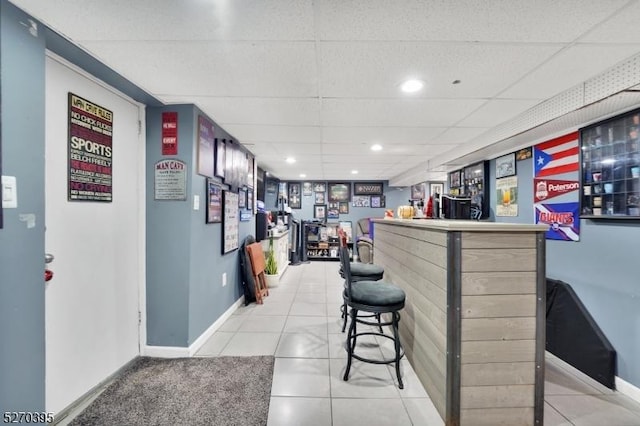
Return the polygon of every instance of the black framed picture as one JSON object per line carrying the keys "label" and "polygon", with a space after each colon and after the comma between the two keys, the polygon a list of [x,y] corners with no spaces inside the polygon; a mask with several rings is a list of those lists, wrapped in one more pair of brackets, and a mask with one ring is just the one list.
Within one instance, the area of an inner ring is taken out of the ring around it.
{"label": "black framed picture", "polygon": [[246,209],[250,211],[253,211],[253,204],[254,206],[253,200],[254,194],[253,189],[248,189],[247,192],[247,198]]}
{"label": "black framed picture", "polygon": [[315,195],[315,203],[318,204],[324,204],[326,200],[325,199],[325,193],[323,192],[316,192]]}
{"label": "black framed picture", "polygon": [[314,205],[314,218],[323,220],[326,219],[326,214],[327,208],[326,204],[318,204]]}
{"label": "black framed picture", "polygon": [[338,219],[339,217],[339,202],[330,202],[329,204],[328,202],[327,214],[327,218],[330,219]]}
{"label": "black framed picture", "polygon": [[225,176],[226,159],[225,156],[225,143],[224,139],[215,139],[215,176],[217,177],[224,178]]}
{"label": "black framed picture", "polygon": [[238,194],[231,191],[223,191],[223,217],[222,240],[222,255],[238,249],[239,245],[239,219]]}
{"label": "black framed picture", "polygon": [[295,209],[301,209],[301,199],[302,193],[301,195],[302,190],[300,182],[289,182],[288,187],[288,203],[290,208]]}
{"label": "black framed picture", "polygon": [[222,188],[213,181],[211,179],[207,179],[206,183],[207,187],[207,200],[206,223],[218,223],[222,222]]}
{"label": "black framed picture", "polygon": [[511,153],[495,159],[495,165],[496,179],[516,175],[516,153]]}
{"label": "black framed picture", "polygon": [[278,190],[278,185],[276,181],[272,180],[267,180],[266,185],[266,193],[271,194],[276,194],[277,190]]}
{"label": "black framed picture", "polygon": [[354,182],[354,195],[383,195],[383,186],[384,188],[383,182]]}
{"label": "black framed picture", "polygon": [[449,184],[450,188],[459,188],[461,185],[461,170],[457,170],[450,173],[449,174]]}
{"label": "black framed picture", "polygon": [[346,202],[350,201],[351,197],[351,183],[328,183],[328,201],[333,202]]}
{"label": "black framed picture", "polygon": [[386,196],[383,195],[379,196],[371,196],[370,201],[370,207],[373,208],[385,208],[386,206],[385,197]]}
{"label": "black framed picture", "polygon": [[238,205],[239,209],[244,209],[246,206],[246,190],[244,189],[239,189],[238,192],[239,199],[238,201]]}
{"label": "black framed picture", "polygon": [[313,191],[316,192],[326,192],[326,183],[324,182],[314,182],[313,185]]}
{"label": "black framed picture", "polygon": [[414,200],[420,200],[425,199],[425,186],[426,186],[424,182],[411,186],[411,199]]}
{"label": "black framed picture", "polygon": [[349,212],[349,203],[347,202],[339,202],[339,214],[348,214]]}
{"label": "black framed picture", "polygon": [[302,194],[305,196],[311,196],[313,193],[313,186],[311,182],[304,182],[303,185],[302,190]]}

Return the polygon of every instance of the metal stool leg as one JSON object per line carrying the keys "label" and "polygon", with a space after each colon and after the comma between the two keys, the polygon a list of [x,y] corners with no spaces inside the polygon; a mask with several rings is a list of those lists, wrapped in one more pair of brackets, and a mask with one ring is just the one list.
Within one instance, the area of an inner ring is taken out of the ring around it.
{"label": "metal stool leg", "polygon": [[352,337],[355,341],[356,320],[357,316],[357,310],[352,308],[350,311],[351,321],[347,337],[346,344],[347,353],[348,355],[347,364],[343,380],[347,382],[349,374],[352,361],[352,357],[355,344],[356,343],[352,343]]}
{"label": "metal stool leg", "polygon": [[400,346],[400,342],[398,329],[398,325],[400,318],[400,314],[397,312],[393,312],[393,317],[392,326],[394,335],[395,353],[395,366],[397,378],[398,378],[399,388],[403,390],[403,383],[400,372],[400,353],[401,355]]}

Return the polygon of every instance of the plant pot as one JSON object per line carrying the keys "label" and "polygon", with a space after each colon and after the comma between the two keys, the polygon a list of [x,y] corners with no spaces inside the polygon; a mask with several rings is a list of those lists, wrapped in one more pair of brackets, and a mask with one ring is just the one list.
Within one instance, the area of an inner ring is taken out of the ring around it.
{"label": "plant pot", "polygon": [[274,275],[265,274],[265,277],[268,288],[273,288],[278,286],[279,284],[279,275],[276,274]]}

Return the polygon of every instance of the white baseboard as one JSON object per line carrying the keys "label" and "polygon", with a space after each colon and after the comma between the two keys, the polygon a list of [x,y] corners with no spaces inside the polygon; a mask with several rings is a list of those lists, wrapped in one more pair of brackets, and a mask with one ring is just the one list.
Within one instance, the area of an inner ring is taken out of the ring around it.
{"label": "white baseboard", "polygon": [[242,296],[232,305],[204,332],[189,346],[188,351],[188,356],[193,356],[206,342],[222,325],[244,302],[244,296]]}
{"label": "white baseboard", "polygon": [[188,347],[169,347],[151,346],[145,345],[143,349],[143,355],[147,356],[163,358],[173,358],[192,357],[204,344],[221,326],[244,302],[244,296],[242,296],[233,304],[204,332]]}
{"label": "white baseboard", "polygon": [[188,348],[184,347],[171,347],[151,346],[145,345],[143,349],[143,355],[146,356],[162,358],[178,358],[189,357],[189,353]]}
{"label": "white baseboard", "polygon": [[616,375],[615,382],[616,390],[639,403],[640,403],[640,388],[639,388],[617,376]]}

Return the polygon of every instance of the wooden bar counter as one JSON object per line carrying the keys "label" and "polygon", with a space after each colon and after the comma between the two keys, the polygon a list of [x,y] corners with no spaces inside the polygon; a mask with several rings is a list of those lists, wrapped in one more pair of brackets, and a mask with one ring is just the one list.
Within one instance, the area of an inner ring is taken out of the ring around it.
{"label": "wooden bar counter", "polygon": [[535,225],[454,220],[400,219],[375,219],[374,224],[374,263],[385,268],[385,280],[402,287],[408,297],[400,323],[401,342],[409,361],[447,425],[509,425],[542,425],[544,405],[545,295],[545,225]]}

